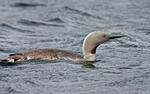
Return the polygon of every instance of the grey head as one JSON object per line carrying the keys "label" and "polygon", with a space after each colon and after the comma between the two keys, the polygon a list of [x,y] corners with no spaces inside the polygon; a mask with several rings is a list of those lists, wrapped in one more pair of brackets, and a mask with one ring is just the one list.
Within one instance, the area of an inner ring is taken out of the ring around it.
{"label": "grey head", "polygon": [[96,48],[101,44],[111,39],[120,38],[123,36],[121,35],[114,35],[108,34],[101,32],[93,32],[89,34],[85,37],[83,44],[83,47],[82,47],[84,58],[89,61],[93,61],[95,58]]}

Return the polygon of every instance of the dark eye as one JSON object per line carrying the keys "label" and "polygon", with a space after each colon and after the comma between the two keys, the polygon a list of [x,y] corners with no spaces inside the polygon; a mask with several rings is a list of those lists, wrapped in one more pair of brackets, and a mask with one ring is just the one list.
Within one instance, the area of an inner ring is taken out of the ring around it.
{"label": "dark eye", "polygon": [[107,35],[104,34],[103,37],[105,38]]}

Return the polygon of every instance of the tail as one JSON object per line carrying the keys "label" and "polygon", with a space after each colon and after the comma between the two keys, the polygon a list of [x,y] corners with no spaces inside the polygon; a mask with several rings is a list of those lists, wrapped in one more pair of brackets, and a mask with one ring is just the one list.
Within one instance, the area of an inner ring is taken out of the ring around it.
{"label": "tail", "polygon": [[10,54],[8,58],[0,60],[0,62],[9,62],[13,63],[18,61],[22,61],[26,60],[26,59],[24,55],[20,53],[15,53],[17,54]]}
{"label": "tail", "polygon": [[0,62],[9,62],[13,63],[19,60],[17,59],[13,59],[5,58],[7,59],[2,59]]}

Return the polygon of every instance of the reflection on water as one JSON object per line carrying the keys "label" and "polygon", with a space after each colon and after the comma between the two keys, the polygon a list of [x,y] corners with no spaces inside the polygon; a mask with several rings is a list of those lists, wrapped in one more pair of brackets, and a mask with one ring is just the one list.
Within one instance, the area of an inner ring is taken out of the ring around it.
{"label": "reflection on water", "polygon": [[86,61],[88,62],[84,62],[82,66],[82,68],[95,68],[94,62],[90,61]]}

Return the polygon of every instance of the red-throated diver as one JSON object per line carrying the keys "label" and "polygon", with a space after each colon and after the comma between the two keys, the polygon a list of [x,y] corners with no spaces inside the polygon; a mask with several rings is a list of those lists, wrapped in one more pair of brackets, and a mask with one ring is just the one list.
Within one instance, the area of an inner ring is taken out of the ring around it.
{"label": "red-throated diver", "polygon": [[121,36],[115,36],[101,32],[93,32],[89,34],[85,37],[83,44],[82,51],[83,49],[83,55],[81,55],[68,51],[61,50],[57,49],[43,49],[33,50],[29,52],[21,53],[12,54],[7,58],[1,61],[14,62],[19,61],[23,61],[32,59],[49,60],[63,60],[80,61],[94,61],[95,59],[96,48],[101,44],[109,40],[109,39],[113,39],[123,37]]}

